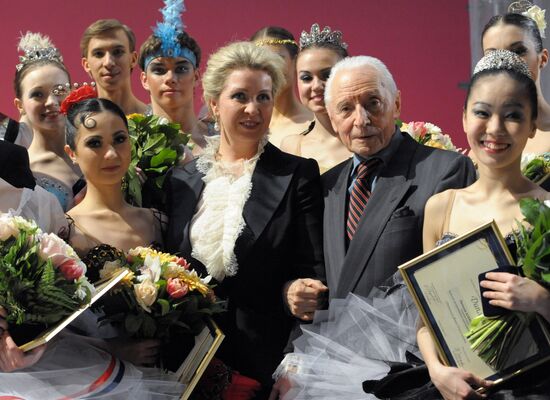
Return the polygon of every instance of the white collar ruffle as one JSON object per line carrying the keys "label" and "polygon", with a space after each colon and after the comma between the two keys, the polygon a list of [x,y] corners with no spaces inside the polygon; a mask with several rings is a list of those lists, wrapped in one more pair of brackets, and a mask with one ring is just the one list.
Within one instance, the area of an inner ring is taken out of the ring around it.
{"label": "white collar ruffle", "polygon": [[268,140],[267,136],[263,138],[259,144],[257,152],[252,158],[235,163],[229,164],[216,159],[220,141],[220,136],[206,137],[207,145],[203,153],[198,157],[196,165],[198,171],[204,174],[203,180],[205,185],[194,216],[191,225],[192,256],[204,264],[209,274],[220,282],[227,276],[234,276],[238,270],[237,258],[234,251],[236,241],[244,229],[245,224],[243,210],[252,190],[252,174]]}

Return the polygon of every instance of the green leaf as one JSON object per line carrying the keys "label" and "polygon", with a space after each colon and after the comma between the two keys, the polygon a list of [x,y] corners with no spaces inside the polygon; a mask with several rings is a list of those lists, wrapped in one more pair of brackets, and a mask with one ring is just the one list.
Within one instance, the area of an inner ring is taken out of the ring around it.
{"label": "green leaf", "polygon": [[176,151],[169,148],[164,148],[156,155],[151,159],[151,167],[157,167],[161,165],[164,165],[168,163],[173,163],[177,158],[177,153]]}
{"label": "green leaf", "polygon": [[170,303],[165,299],[159,298],[157,301],[157,302],[161,307],[161,316],[167,315],[170,310]]}

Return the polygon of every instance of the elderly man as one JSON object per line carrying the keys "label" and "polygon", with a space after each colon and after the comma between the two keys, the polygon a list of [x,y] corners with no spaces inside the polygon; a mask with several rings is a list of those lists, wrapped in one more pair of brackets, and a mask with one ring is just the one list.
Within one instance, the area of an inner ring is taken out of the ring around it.
{"label": "elderly man", "polygon": [[137,113],[145,113],[147,108],[145,104],[137,99],[131,89],[131,72],[136,65],[138,56],[135,50],[135,35],[129,27],[114,19],[103,19],[95,22],[88,27],[83,34],[80,44],[82,57],[82,65],[85,70],[96,83],[99,96],[110,100],[117,104],[126,114]]}
{"label": "elderly man", "polygon": [[359,56],[342,60],[333,67],[325,92],[325,100],[333,128],[354,156],[325,173],[323,179],[325,203],[324,218],[324,252],[326,275],[331,298],[344,298],[350,291],[366,297],[373,287],[381,284],[396,272],[398,266],[422,253],[422,229],[425,204],[429,197],[446,189],[464,187],[475,181],[475,171],[471,161],[460,154],[420,145],[408,135],[400,132],[394,124],[401,111],[401,97],[391,74],[381,61],[373,57]]}

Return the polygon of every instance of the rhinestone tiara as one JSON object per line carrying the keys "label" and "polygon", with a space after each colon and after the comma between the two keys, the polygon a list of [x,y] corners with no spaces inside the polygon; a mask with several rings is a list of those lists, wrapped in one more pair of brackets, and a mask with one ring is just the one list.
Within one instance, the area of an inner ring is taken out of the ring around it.
{"label": "rhinestone tiara", "polygon": [[497,50],[493,50],[489,52],[483,57],[479,61],[475,66],[473,74],[476,74],[486,70],[501,69],[511,70],[526,76],[532,79],[532,76],[527,65],[523,59],[516,54],[508,50],[499,49]]}
{"label": "rhinestone tiara", "polygon": [[331,28],[327,26],[324,27],[322,31],[317,23],[314,23],[311,27],[310,32],[302,31],[299,42],[301,49],[321,44],[329,43],[335,45],[344,49],[347,49],[348,45],[342,41],[342,32],[336,30],[331,32]]}
{"label": "rhinestone tiara", "polygon": [[58,49],[54,46],[49,37],[38,33],[27,32],[26,34],[21,37],[19,44],[18,49],[24,52],[24,55],[19,56],[20,63],[16,65],[17,71],[21,70],[24,65],[37,61],[45,59],[61,63],[63,63],[63,59]]}

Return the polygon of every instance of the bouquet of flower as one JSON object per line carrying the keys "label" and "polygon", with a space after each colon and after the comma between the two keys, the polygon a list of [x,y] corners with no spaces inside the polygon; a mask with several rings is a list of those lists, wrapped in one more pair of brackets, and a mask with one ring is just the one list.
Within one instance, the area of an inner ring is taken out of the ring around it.
{"label": "bouquet of flower", "polygon": [[0,305],[6,309],[8,323],[12,325],[34,325],[44,328],[56,323],[77,310],[83,305],[90,301],[94,289],[85,276],[86,267],[71,247],[56,235],[42,233],[35,223],[9,214],[0,214]]}
{"label": "bouquet of flower", "polygon": [[113,315],[108,315],[108,321],[121,326],[130,337],[137,338],[155,338],[167,340],[175,331],[179,334],[198,334],[204,325],[204,317],[223,311],[221,304],[217,302],[212,289],[197,274],[183,258],[159,252],[150,248],[138,247],[129,251],[126,260],[118,260],[106,263],[100,271],[100,278],[106,279],[121,268],[127,268],[132,272],[115,288],[115,292],[121,293],[128,309]]}
{"label": "bouquet of flower", "polygon": [[443,134],[440,128],[433,124],[425,122],[416,122],[412,121],[408,123],[404,123],[398,120],[398,125],[401,131],[407,133],[418,142],[427,146],[453,151],[459,151],[462,149],[455,148],[449,135]]}
{"label": "bouquet of flower", "polygon": [[531,154],[523,156],[521,162],[521,167],[523,175],[535,183],[541,185],[550,175],[550,154],[549,152],[539,155]]}
{"label": "bouquet of flower", "polygon": [[[164,118],[152,115],[148,116],[140,114],[129,114],[128,119],[129,131],[132,147],[131,155],[132,159],[125,180],[124,191],[129,202],[138,206],[143,206],[142,187],[145,185],[150,192],[151,202],[160,204],[164,203],[164,194],[162,188],[167,171],[181,160],[184,153],[184,147],[189,141],[190,135],[182,132],[179,124],[169,122]],[[139,179],[138,168],[142,171],[146,178],[144,183]]]}
{"label": "bouquet of flower", "polygon": [[[527,228],[520,223],[515,237],[516,241],[518,265],[523,275],[547,287],[550,283],[550,201],[542,202],[532,199],[526,198],[520,200],[520,207],[526,222],[531,226]],[[489,318],[482,315],[478,316],[471,321],[470,328],[465,335],[470,343],[472,349],[489,365],[498,370],[502,369],[506,362],[509,351],[517,342],[534,317],[534,313],[510,312],[502,316]]]}

